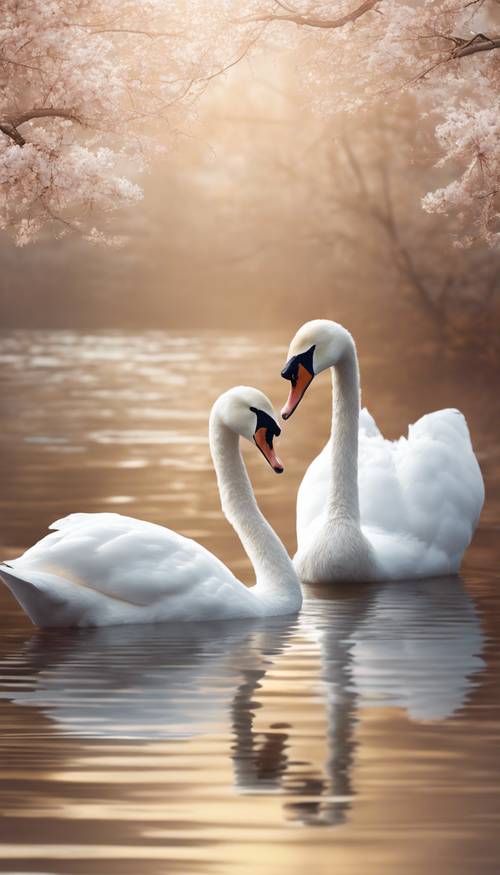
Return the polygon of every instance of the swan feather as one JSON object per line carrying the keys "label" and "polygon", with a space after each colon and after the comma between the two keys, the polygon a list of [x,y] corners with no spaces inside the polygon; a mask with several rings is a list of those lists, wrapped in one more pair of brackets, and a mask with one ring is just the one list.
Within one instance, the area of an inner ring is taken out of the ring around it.
{"label": "swan feather", "polygon": [[[407,436],[394,441],[385,439],[367,409],[360,413],[359,433],[358,480],[362,531],[375,549],[379,579],[414,578],[456,573],[476,527],[484,500],[484,487],[481,472],[472,448],[469,431],[464,416],[456,409],[446,409],[427,414],[409,427]],[[312,535],[322,524],[325,518],[326,497],[331,477],[331,439],[308,468],[300,486],[297,501],[297,531],[299,548],[308,543]]]}

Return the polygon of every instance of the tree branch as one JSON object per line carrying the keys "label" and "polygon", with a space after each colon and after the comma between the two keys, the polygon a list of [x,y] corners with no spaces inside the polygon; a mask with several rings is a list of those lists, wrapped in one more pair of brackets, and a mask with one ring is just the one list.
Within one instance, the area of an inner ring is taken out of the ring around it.
{"label": "tree branch", "polygon": [[34,108],[25,112],[9,118],[6,120],[16,128],[22,124],[33,119],[48,117],[52,117],[63,118],[68,120],[75,121],[81,124],[82,122],[79,116],[75,113],[73,111],[62,108]]}
{"label": "tree branch", "polygon": [[153,39],[165,37],[172,38],[185,36],[185,33],[181,31],[176,32],[160,31],[152,31],[123,27],[114,27],[114,28],[96,25],[91,23],[85,24],[74,23],[67,26],[77,28],[84,30],[90,35],[97,35],[105,33],[112,33],[130,35],[141,35]]}
{"label": "tree branch", "polygon": [[465,40],[461,38],[440,34],[430,35],[430,38],[438,38],[445,39],[454,44],[455,47],[445,53],[429,66],[424,69],[406,83],[406,87],[424,79],[434,70],[451,61],[456,60],[481,52],[493,50],[500,48],[500,36],[495,36],[489,37],[483,34],[477,34],[469,40]]}
{"label": "tree branch", "polygon": [[62,118],[82,124],[82,120],[72,111],[61,108],[34,108],[23,113],[0,120],[0,131],[10,138],[15,144],[21,147],[26,144],[26,140],[23,135],[19,132],[18,127],[27,122],[34,119],[49,117]]}
{"label": "tree branch", "polygon": [[[375,7],[380,0],[366,0],[360,6],[348,13],[335,19],[323,19],[312,16],[304,15],[297,11],[290,9],[290,11],[283,13],[263,13],[238,20],[241,22],[247,21],[257,21],[268,22],[281,21],[294,23],[298,26],[304,26],[323,29],[333,29],[340,28],[349,23],[354,21]],[[279,3],[280,7],[287,9],[283,4]]]}
{"label": "tree branch", "polygon": [[[427,312],[440,332],[442,332],[445,318],[445,298],[435,299],[428,284],[424,280],[415,262],[414,255],[410,247],[405,244],[400,232],[400,223],[396,214],[389,173],[386,163],[382,162],[379,164],[380,180],[380,190],[382,201],[382,206],[378,201],[378,197],[368,199],[365,209],[384,230],[392,245],[395,259],[400,271],[404,275]],[[352,160],[356,160],[353,153]]]}
{"label": "tree branch", "polygon": [[454,40],[457,44],[450,54],[450,59],[462,58],[480,52],[488,51],[500,48],[500,36],[496,36],[489,37],[483,34],[476,34],[471,40],[465,41]]}
{"label": "tree branch", "polygon": [[12,140],[17,145],[21,147],[25,145],[26,141],[23,137],[12,124],[7,121],[2,121],[4,122],[0,122],[0,131]]}

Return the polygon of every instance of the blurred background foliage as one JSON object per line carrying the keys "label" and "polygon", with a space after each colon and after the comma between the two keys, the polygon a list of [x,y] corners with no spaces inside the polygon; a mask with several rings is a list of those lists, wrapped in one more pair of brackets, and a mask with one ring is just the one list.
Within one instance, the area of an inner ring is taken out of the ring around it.
{"label": "blurred background foliage", "polygon": [[359,341],[386,343],[389,356],[400,356],[408,336],[440,348],[444,358],[465,357],[494,365],[500,358],[500,276],[498,251],[482,243],[463,248],[453,218],[424,212],[419,204],[426,191],[446,182],[454,168],[438,169],[434,125],[408,95],[356,114],[325,121],[306,106],[299,85],[300,65],[284,51],[243,62],[215,81],[184,128],[165,136],[165,152],[154,157],[141,203],[112,217],[111,230],[128,238],[121,249],[95,247],[77,238],[45,239],[19,250],[5,235],[1,240],[0,311],[3,327],[128,328],[290,328],[309,318],[328,317],[346,323]]}

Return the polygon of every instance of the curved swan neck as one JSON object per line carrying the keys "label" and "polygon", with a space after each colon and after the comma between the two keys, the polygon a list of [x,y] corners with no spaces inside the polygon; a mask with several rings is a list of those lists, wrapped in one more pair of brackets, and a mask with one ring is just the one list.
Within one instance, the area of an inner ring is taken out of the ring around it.
{"label": "curved swan neck", "polygon": [[333,519],[349,519],[359,525],[360,521],[358,483],[358,439],[360,398],[359,371],[355,343],[351,340],[340,360],[331,368],[332,384],[332,422],[331,431],[332,473],[328,503],[328,516]]}
{"label": "curved swan neck", "polygon": [[217,412],[213,410],[210,418],[209,433],[210,448],[216,473],[223,512],[237,534],[253,566],[256,576],[256,585],[254,589],[256,596],[272,596],[274,601],[290,603],[290,611],[299,608],[301,603],[301,592],[299,582],[291,561],[282,543],[259,509],[253,491],[240,451],[238,436],[223,423]]}

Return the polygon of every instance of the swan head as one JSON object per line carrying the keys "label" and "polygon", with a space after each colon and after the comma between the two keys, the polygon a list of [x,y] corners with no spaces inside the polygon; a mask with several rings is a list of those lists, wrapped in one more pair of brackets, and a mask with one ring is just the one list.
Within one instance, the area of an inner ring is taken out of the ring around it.
{"label": "swan head", "polygon": [[348,348],[352,348],[354,342],[349,332],[338,323],[328,320],[312,320],[302,325],[293,338],[289,348],[286,364],[281,373],[282,377],[291,383],[290,393],[287,401],[281,412],[283,419],[288,419],[297,407],[314,377],[320,372],[337,364],[344,355]]}
{"label": "swan head", "polygon": [[219,397],[215,403],[212,412],[217,414],[220,419],[231,431],[255,444],[276,473],[282,473],[284,469],[283,464],[275,452],[273,445],[274,438],[280,435],[281,431],[272,405],[268,398],[260,391],[251,387],[239,386],[229,390]]}

